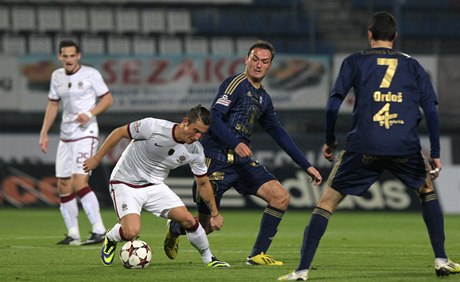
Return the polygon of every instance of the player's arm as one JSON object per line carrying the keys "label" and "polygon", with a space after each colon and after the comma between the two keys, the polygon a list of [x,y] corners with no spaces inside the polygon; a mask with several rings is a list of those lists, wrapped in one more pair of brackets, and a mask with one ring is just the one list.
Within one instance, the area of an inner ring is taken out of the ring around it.
{"label": "player's arm", "polygon": [[48,149],[48,133],[50,128],[54,122],[56,118],[59,108],[59,101],[55,100],[49,100],[46,109],[42,127],[40,132],[39,145],[42,152],[47,153]]}
{"label": "player's arm", "polygon": [[426,105],[421,105],[424,112],[427,128],[428,129],[431,148],[430,153],[430,161],[429,161],[431,168],[430,173],[432,180],[438,177],[441,170],[442,170],[442,166],[440,156],[440,126],[438,113],[435,101],[426,103]]}
{"label": "player's arm", "polygon": [[100,97],[99,101],[93,109],[87,112],[81,113],[77,116],[76,122],[80,123],[82,125],[86,124],[93,116],[96,116],[106,111],[113,103],[113,98],[112,94],[109,92]]}
{"label": "player's arm", "polygon": [[84,172],[88,172],[96,168],[102,160],[106,154],[110,151],[124,138],[131,139],[128,129],[130,125],[124,125],[113,130],[106,139],[95,155],[85,160],[83,166]]}
{"label": "player's arm", "polygon": [[438,111],[437,107],[438,103],[434,89],[428,76],[422,67],[419,68],[418,84],[421,88],[421,100],[420,105],[423,111],[425,118],[426,125],[429,133],[430,147],[430,159],[429,161],[431,168],[429,172],[432,179],[438,178],[440,172],[442,169],[442,165],[440,157],[440,124]]}
{"label": "player's arm", "polygon": [[226,112],[227,111],[223,111],[222,107],[213,107],[211,110],[211,118],[212,122],[210,128],[210,130],[214,133],[227,145],[232,148],[235,148],[240,142],[233,132],[227,126],[224,121],[224,116]]}
{"label": "player's arm", "polygon": [[212,186],[207,175],[202,176],[195,176],[195,180],[197,185],[197,190],[202,202],[204,202],[210,211],[211,218],[210,222],[212,230],[220,230],[223,224],[223,218],[220,214],[215,200],[214,193]]}
{"label": "player's arm", "polygon": [[95,116],[96,116],[104,112],[110,107],[112,106],[113,102],[113,97],[111,93],[109,92],[99,98],[99,100],[95,108],[93,108],[90,112]]}
{"label": "player's arm", "polygon": [[339,109],[343,101],[343,97],[337,93],[333,93],[329,98],[326,110],[326,132],[325,143],[322,149],[323,155],[327,160],[332,161],[334,156],[334,151],[338,145],[335,134],[335,127],[338,115]]}
{"label": "player's arm", "polygon": [[241,157],[248,157],[252,156],[252,152],[248,146],[244,143],[240,141],[237,137],[225,123],[224,120],[226,115],[238,100],[239,90],[238,88],[231,93],[233,94],[226,94],[225,91],[228,85],[228,81],[223,82],[219,88],[219,92],[211,108],[211,115],[212,121],[210,131],[214,133],[225,144],[230,148],[234,149],[237,154]]}
{"label": "player's arm", "polygon": [[251,149],[244,143],[239,140],[223,121],[224,113],[218,110],[212,110],[211,115],[212,121],[210,130],[219,137],[219,139],[229,147],[234,149],[237,154],[241,157],[251,157],[252,153]]}
{"label": "player's arm", "polygon": [[312,166],[310,162],[306,159],[297,145],[281,124],[279,120],[276,116],[274,109],[272,108],[267,111],[261,118],[259,122],[261,125],[267,132],[286,153],[303,169],[304,169],[311,178],[314,186],[322,184],[322,177],[318,170]]}

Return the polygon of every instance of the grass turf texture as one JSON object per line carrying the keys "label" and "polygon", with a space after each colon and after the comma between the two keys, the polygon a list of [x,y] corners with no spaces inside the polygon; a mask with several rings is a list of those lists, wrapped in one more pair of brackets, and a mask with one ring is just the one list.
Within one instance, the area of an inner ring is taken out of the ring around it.
{"label": "grass turf texture", "polygon": [[[140,238],[150,244],[153,252],[152,264],[147,268],[130,270],[123,267],[118,256],[121,243],[117,249],[114,264],[108,267],[103,265],[100,260],[100,246],[59,246],[55,243],[62,239],[65,229],[58,209],[9,209],[1,208],[0,213],[0,281],[275,281],[277,277],[292,271],[297,266],[303,230],[309,219],[311,211],[289,211],[285,216],[269,252],[275,259],[284,260],[285,266],[245,266],[245,259],[249,253],[256,237],[262,210],[252,211],[238,211],[224,210],[225,223],[222,231],[213,233],[209,237],[213,254],[233,266],[229,269],[208,269],[203,265],[197,252],[189,243],[185,236],[181,237],[179,255],[175,261],[169,260],[163,252],[163,241],[166,221],[145,213],[142,217],[142,230]],[[338,211],[333,216],[320,246],[309,275],[309,281],[434,281],[440,279],[436,277],[433,265],[434,260],[426,231],[420,213],[350,212]],[[452,260],[460,262],[460,216],[445,216],[446,236],[446,249]],[[85,215],[80,213],[80,228],[83,241],[88,237],[90,228]],[[111,227],[116,221],[113,210],[102,210],[106,226]],[[452,275],[447,278],[451,281],[460,281],[460,275]]]}

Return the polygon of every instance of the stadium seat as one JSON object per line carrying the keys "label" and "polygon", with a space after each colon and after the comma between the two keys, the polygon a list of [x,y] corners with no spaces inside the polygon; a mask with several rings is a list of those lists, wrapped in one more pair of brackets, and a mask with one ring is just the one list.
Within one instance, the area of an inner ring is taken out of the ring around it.
{"label": "stadium seat", "polygon": [[185,53],[189,55],[207,55],[208,53],[208,42],[207,38],[203,37],[186,37],[185,40]]}
{"label": "stadium seat", "polygon": [[30,34],[28,40],[28,53],[31,54],[37,54],[44,55],[53,54],[53,43],[52,38],[50,35],[42,34]]}
{"label": "stadium seat", "polygon": [[77,43],[78,45],[80,42],[79,37],[75,35],[69,34],[56,34],[54,37],[54,47],[56,51],[55,53],[57,53],[59,52],[58,48],[59,44],[62,40],[71,40]]}
{"label": "stadium seat", "polygon": [[303,39],[299,38],[300,39],[294,38],[287,41],[287,48],[286,52],[296,54],[306,53],[309,49],[310,47],[310,43],[307,39]]}
{"label": "stadium seat", "polygon": [[0,31],[2,31],[2,32],[10,30],[10,14],[9,9],[5,6],[0,6]]}
{"label": "stadium seat", "polygon": [[31,32],[35,31],[37,26],[36,21],[36,16],[34,7],[30,6],[13,6],[11,11],[12,21],[12,31],[17,32]]}
{"label": "stadium seat", "polygon": [[239,54],[243,55],[247,55],[248,50],[257,40],[257,38],[247,37],[240,37],[235,40],[236,44],[236,52],[239,56]]}
{"label": "stadium seat", "polygon": [[113,55],[130,55],[131,53],[131,39],[127,36],[119,36],[109,35],[107,38],[107,48],[108,54]]}
{"label": "stadium seat", "polygon": [[127,9],[118,9],[116,12],[116,29],[117,33],[136,33],[140,32],[139,14],[137,9],[131,8]]}
{"label": "stadium seat", "polygon": [[193,29],[191,23],[191,15],[190,11],[186,10],[174,10],[176,9],[167,11],[167,24],[168,28],[167,30],[170,34],[181,33],[188,33],[192,32]]}
{"label": "stadium seat", "polygon": [[[244,34],[264,34],[271,33],[270,18],[270,13],[264,10],[259,10],[257,11],[252,11],[245,16],[243,16],[244,21],[243,22],[243,28],[242,33],[244,30]],[[288,27],[284,28],[288,29]]]}
{"label": "stadium seat", "polygon": [[182,47],[182,43],[181,39],[177,37],[161,36],[159,40],[159,55],[181,55],[183,54]]}
{"label": "stadium seat", "polygon": [[88,32],[88,17],[86,8],[78,6],[66,6],[63,10],[64,28],[64,32],[70,33],[77,32]]}
{"label": "stadium seat", "polygon": [[101,55],[105,54],[105,42],[104,38],[100,36],[86,35],[82,35],[81,38],[81,47],[83,54],[92,55]]}
{"label": "stadium seat", "polygon": [[133,39],[133,54],[136,55],[147,55],[152,56],[156,55],[157,51],[156,42],[155,38],[154,38],[150,36],[134,36]]}
{"label": "stadium seat", "polygon": [[[288,11],[277,11],[275,12],[271,12],[270,15],[270,22],[269,26],[272,34],[281,35],[287,35],[292,33],[292,27],[293,29],[291,13]],[[305,28],[309,28],[307,27],[302,27]]]}
{"label": "stadium seat", "polygon": [[235,53],[234,46],[234,42],[232,38],[230,37],[214,37],[210,39],[211,54],[214,55],[232,55]]}
{"label": "stadium seat", "polygon": [[26,39],[24,35],[13,35],[5,34],[2,39],[3,54],[6,55],[16,55],[14,56],[22,55],[26,54],[27,50],[26,43]]}
{"label": "stadium seat", "polygon": [[108,7],[94,7],[89,10],[90,24],[90,31],[93,33],[110,33],[115,31],[114,22],[114,14],[112,9]]}
{"label": "stadium seat", "polygon": [[192,11],[192,24],[194,31],[198,34],[219,34],[220,32],[218,24],[219,24],[219,14],[218,9],[201,9]]}
{"label": "stadium seat", "polygon": [[218,28],[222,34],[229,35],[240,35],[244,32],[243,27],[244,19],[246,16],[245,12],[238,9],[227,9],[223,10],[220,10],[219,17],[219,23]]}
{"label": "stadium seat", "polygon": [[141,12],[141,27],[142,33],[146,34],[155,33],[162,33],[166,32],[166,23],[165,14],[164,10],[158,9],[143,9]]}
{"label": "stadium seat", "polygon": [[57,7],[47,6],[42,6],[37,9],[38,18],[38,31],[43,33],[50,32],[59,32],[62,28],[62,22],[61,9]]}

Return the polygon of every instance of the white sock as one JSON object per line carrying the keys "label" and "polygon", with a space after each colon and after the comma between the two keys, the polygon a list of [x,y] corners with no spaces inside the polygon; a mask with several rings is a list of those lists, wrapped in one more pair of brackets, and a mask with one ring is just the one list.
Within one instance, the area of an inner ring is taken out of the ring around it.
{"label": "white sock", "polygon": [[204,263],[207,264],[212,261],[212,254],[209,247],[209,242],[205,232],[200,223],[198,227],[194,232],[186,231],[187,236],[190,242],[199,252]]}
{"label": "white sock", "polygon": [[447,263],[448,261],[448,259],[446,258],[435,258],[436,261],[443,263]]}
{"label": "white sock", "polygon": [[92,225],[92,232],[95,233],[100,234],[104,234],[106,231],[102,221],[99,204],[96,196],[94,192],[92,191],[91,191],[81,198],[80,197],[80,201],[87,216],[89,220]]}
{"label": "white sock", "polygon": [[78,207],[76,199],[75,198],[67,202],[63,203],[60,204],[60,211],[63,218],[68,231],[67,237],[68,236],[70,236],[75,239],[80,239],[80,235],[78,223]]}
{"label": "white sock", "polygon": [[120,235],[120,231],[119,231],[121,227],[121,224],[117,223],[118,224],[115,224],[113,228],[110,229],[110,231],[108,231],[106,235],[107,237],[110,241],[118,242],[123,241]]}

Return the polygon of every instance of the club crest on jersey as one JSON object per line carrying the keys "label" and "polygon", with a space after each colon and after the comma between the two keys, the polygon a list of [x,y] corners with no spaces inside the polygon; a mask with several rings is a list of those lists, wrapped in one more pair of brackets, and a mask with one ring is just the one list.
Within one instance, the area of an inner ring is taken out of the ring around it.
{"label": "club crest on jersey", "polygon": [[251,98],[254,102],[259,103],[261,103],[261,99],[259,94],[258,96],[258,93],[254,93],[254,94],[249,90],[246,94],[246,96]]}
{"label": "club crest on jersey", "polygon": [[228,99],[228,95],[224,94],[223,96],[216,101],[216,104],[220,104],[224,106],[228,106],[227,107],[231,104],[231,100]]}
{"label": "club crest on jersey", "polygon": [[185,155],[181,155],[177,160],[177,162],[182,163],[186,161],[187,157]]}
{"label": "club crest on jersey", "polygon": [[78,81],[78,89],[83,89],[84,87],[84,83],[80,81],[79,83]]}

